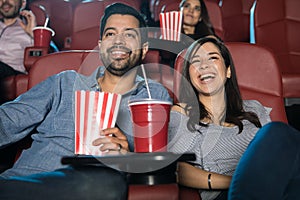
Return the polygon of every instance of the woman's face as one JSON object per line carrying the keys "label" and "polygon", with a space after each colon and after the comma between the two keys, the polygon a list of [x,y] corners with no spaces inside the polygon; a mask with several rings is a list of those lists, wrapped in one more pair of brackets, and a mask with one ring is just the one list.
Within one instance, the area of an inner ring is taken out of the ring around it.
{"label": "woman's face", "polygon": [[212,42],[207,42],[200,47],[194,54],[191,58],[191,64],[189,70],[190,77],[192,85],[197,89],[199,95],[203,95],[210,96],[221,93],[224,93],[225,83],[227,79],[231,77],[230,71],[230,67],[226,68],[224,60],[218,48]]}
{"label": "woman's face", "polygon": [[201,5],[199,0],[186,0],[182,7],[183,13],[183,23],[186,25],[191,26],[195,26],[201,19]]}

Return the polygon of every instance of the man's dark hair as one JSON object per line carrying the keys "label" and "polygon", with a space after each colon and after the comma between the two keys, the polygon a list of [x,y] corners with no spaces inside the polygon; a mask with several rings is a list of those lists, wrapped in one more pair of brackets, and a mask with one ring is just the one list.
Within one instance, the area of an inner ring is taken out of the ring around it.
{"label": "man's dark hair", "polygon": [[142,14],[135,9],[125,4],[119,3],[115,3],[106,7],[104,14],[101,19],[100,30],[100,39],[102,39],[103,31],[104,33],[104,28],[107,22],[107,20],[110,16],[115,14],[126,15],[130,15],[136,18],[139,22],[139,28],[141,28],[141,42],[143,43],[147,41],[147,31],[146,27],[147,27],[145,19]]}

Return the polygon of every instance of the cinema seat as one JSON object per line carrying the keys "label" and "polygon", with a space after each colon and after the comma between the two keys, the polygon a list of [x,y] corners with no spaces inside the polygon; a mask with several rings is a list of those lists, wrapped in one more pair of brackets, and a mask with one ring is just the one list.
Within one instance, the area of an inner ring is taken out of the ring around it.
{"label": "cinema seat", "polygon": [[44,22],[45,16],[44,18],[45,13],[42,12],[39,8],[40,4],[44,7],[46,11],[49,16],[49,27],[50,27],[55,31],[55,35],[53,38],[53,40],[60,50],[62,50],[64,45],[64,41],[66,37],[70,35],[71,31],[71,27],[73,18],[73,10],[78,0],[67,1],[61,0],[35,0],[29,4],[29,8],[36,14],[37,22],[38,25],[43,25],[45,21]]}
{"label": "cinema seat", "polygon": [[254,1],[255,0],[224,0],[220,6],[222,13],[223,24],[224,32],[224,41],[229,42],[249,42],[250,40],[250,10]]}
{"label": "cinema seat", "polygon": [[298,104],[300,101],[300,38],[300,12],[299,14],[300,1],[294,0],[278,0],[274,1],[262,0],[258,0],[256,4],[254,12],[254,20],[255,42],[258,44],[266,46],[272,49],[279,61],[283,84],[283,95],[286,99],[286,102],[293,98],[298,98]]}

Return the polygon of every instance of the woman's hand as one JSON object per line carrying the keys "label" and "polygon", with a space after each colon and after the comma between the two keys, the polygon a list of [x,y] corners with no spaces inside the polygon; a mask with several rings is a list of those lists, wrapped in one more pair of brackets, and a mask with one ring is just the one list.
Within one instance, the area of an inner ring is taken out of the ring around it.
{"label": "woman's hand", "polygon": [[24,22],[20,22],[20,26],[24,29],[24,31],[32,37],[33,37],[33,28],[36,27],[36,18],[34,14],[30,11],[26,10],[22,10],[20,13],[20,15],[24,17],[26,19],[27,23],[25,25]]}
{"label": "woman's hand", "polygon": [[99,149],[103,152],[109,152],[111,151],[124,153],[129,151],[129,147],[128,142],[126,136],[119,130],[121,129],[114,127],[116,128],[109,128],[105,129],[100,132],[101,137],[93,141],[93,145],[95,146],[99,146]]}

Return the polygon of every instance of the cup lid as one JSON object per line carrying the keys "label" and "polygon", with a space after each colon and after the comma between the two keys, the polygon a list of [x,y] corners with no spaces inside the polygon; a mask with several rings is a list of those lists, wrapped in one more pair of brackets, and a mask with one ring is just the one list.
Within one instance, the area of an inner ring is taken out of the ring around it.
{"label": "cup lid", "polygon": [[33,31],[37,29],[44,29],[49,30],[52,34],[53,37],[55,34],[54,30],[48,27],[41,26],[37,26],[32,29]]}
{"label": "cup lid", "polygon": [[146,104],[144,103],[149,104],[163,104],[172,105],[172,102],[168,101],[166,101],[158,99],[153,99],[145,98],[143,99],[133,99],[128,101],[128,105],[137,105]]}

